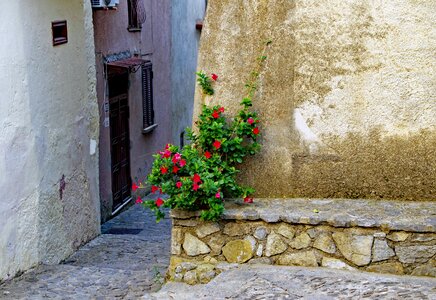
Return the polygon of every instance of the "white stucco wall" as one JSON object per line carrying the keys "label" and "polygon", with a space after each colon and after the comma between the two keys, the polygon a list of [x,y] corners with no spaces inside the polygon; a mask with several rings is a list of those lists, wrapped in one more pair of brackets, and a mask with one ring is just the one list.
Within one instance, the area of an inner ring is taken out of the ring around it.
{"label": "white stucco wall", "polygon": [[[57,263],[68,256],[79,246],[99,234],[98,159],[95,141],[98,141],[98,113],[95,92],[95,62],[91,8],[89,1],[19,0],[5,2],[0,13],[0,33],[2,40],[0,48],[0,187],[2,194],[0,198],[0,281],[6,279],[39,263]],[[57,20],[68,20],[68,44],[52,47],[51,22]],[[65,179],[65,188],[60,198],[60,184],[63,175]]]}

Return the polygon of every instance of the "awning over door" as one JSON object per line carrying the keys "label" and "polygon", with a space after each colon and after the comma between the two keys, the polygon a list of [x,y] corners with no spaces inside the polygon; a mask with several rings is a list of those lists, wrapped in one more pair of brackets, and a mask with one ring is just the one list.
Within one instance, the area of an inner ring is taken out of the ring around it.
{"label": "awning over door", "polygon": [[145,64],[149,62],[150,61],[139,58],[135,57],[130,57],[132,58],[128,58],[115,61],[106,63],[109,66],[115,67],[130,68],[128,69],[133,68],[137,66]]}

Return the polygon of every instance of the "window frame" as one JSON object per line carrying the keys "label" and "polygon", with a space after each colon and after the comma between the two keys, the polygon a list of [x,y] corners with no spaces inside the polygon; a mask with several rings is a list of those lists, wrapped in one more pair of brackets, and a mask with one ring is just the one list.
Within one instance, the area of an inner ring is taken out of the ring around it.
{"label": "window frame", "polygon": [[128,25],[127,30],[131,32],[137,32],[142,30],[142,24],[139,22],[137,8],[137,2],[140,1],[144,1],[142,0],[127,0],[128,10]]}

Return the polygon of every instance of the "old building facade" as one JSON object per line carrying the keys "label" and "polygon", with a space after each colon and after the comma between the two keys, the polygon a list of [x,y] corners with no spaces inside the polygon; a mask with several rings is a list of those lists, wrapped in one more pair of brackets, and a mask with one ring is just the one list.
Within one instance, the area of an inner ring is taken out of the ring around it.
{"label": "old building facade", "polygon": [[0,13],[0,28],[2,39],[0,46],[0,90],[0,186],[3,192],[0,202],[0,280],[6,279],[39,263],[55,264],[64,259],[81,245],[100,233],[100,225],[98,178],[98,112],[95,89],[95,64],[93,32],[91,5],[89,1],[57,1],[49,0],[33,1],[21,0],[5,2]]}

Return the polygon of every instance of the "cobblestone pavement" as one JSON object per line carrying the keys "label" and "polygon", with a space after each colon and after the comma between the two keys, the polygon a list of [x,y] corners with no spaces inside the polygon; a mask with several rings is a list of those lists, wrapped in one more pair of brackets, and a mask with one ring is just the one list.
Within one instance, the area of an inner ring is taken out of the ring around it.
{"label": "cobblestone pavement", "polygon": [[349,299],[390,299],[394,300],[403,299],[417,300],[426,299],[436,299],[436,279],[432,278],[388,275],[317,268],[287,267],[259,265],[245,266],[227,271],[222,273],[206,285],[189,286],[183,283],[168,283],[157,293],[146,295],[144,299],[175,299],[179,300],[188,299],[239,299],[243,300],[268,299],[295,299],[318,300]]}
{"label": "cobblestone pavement", "polygon": [[40,266],[0,286],[0,299],[138,299],[149,291],[157,290],[162,282],[169,262],[170,244],[170,219],[164,219],[157,225],[152,213],[139,206],[135,205],[102,226],[102,235],[84,246],[62,264],[53,266]]}

